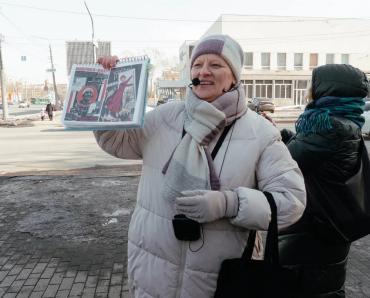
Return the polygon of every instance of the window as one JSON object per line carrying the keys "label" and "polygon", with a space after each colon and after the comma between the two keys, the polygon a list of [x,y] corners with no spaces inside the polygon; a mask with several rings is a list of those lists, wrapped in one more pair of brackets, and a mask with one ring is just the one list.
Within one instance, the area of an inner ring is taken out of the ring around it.
{"label": "window", "polygon": [[303,53],[295,53],[294,56],[294,69],[297,70],[302,70],[303,68]]}
{"label": "window", "polygon": [[253,80],[241,80],[241,82],[243,85],[245,93],[247,98],[250,99],[253,97]]}
{"label": "window", "polygon": [[272,80],[256,80],[256,85],[255,83],[256,89],[256,97],[267,98],[272,98]]}
{"label": "window", "polygon": [[270,53],[261,53],[261,68],[264,69],[270,69]]}
{"label": "window", "polygon": [[190,45],[189,48],[189,59],[191,59],[192,52],[194,48],[194,45]]}
{"label": "window", "polygon": [[277,56],[277,65],[278,69],[282,70],[286,70],[286,53],[278,53]]}
{"label": "window", "polygon": [[335,62],[335,55],[333,54],[326,54],[326,64],[334,64]]}
{"label": "window", "polygon": [[293,101],[295,105],[300,105],[307,104],[306,94],[307,92],[307,88],[309,85],[309,81],[305,80],[297,80],[295,81],[294,82],[294,96]]}
{"label": "window", "polygon": [[312,69],[318,66],[318,54],[316,53],[311,53],[310,56],[309,65],[310,69]]}
{"label": "window", "polygon": [[278,99],[288,99],[292,98],[292,81],[290,80],[276,80],[275,83],[275,98]]}
{"label": "window", "polygon": [[244,67],[248,69],[252,69],[253,67],[253,52],[245,52],[244,55]]}
{"label": "window", "polygon": [[344,64],[349,64],[349,54],[341,54],[341,63]]}

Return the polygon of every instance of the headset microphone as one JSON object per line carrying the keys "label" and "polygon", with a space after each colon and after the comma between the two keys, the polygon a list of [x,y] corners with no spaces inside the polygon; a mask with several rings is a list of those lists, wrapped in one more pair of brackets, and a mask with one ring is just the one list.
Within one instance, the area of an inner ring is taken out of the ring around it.
{"label": "headset microphone", "polygon": [[189,84],[189,87],[196,86],[200,84],[201,83],[199,79],[200,78],[193,78],[191,82],[193,83]]}

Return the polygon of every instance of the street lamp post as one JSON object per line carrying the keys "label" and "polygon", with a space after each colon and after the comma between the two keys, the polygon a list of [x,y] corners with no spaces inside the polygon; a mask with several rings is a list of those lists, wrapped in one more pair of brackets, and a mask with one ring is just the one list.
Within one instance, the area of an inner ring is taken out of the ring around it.
{"label": "street lamp post", "polygon": [[87,5],[86,1],[84,1],[85,6],[87,10],[91,20],[92,30],[92,55],[93,59],[92,63],[95,63],[96,61],[96,50],[94,38],[94,25],[93,18]]}
{"label": "street lamp post", "polygon": [[0,84],[2,99],[2,100],[3,120],[7,120],[9,115],[8,114],[8,108],[6,96],[6,92],[4,84],[3,62],[2,57],[2,49],[1,44],[3,40],[3,35],[0,34]]}

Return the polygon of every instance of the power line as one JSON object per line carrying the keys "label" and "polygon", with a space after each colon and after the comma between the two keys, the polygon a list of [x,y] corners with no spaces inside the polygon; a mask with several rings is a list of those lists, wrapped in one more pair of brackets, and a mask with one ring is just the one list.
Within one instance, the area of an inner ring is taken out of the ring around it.
{"label": "power line", "polygon": [[[252,20],[217,20],[191,19],[165,18],[134,17],[130,16],[115,15],[101,14],[91,14],[95,17],[114,18],[130,20],[143,21],[153,21],[176,22],[186,22],[209,23],[215,23],[219,22],[226,23],[289,23],[318,22],[328,21],[343,20],[354,20],[361,21],[370,20],[369,18],[347,18],[327,17],[317,18],[303,17],[299,17],[285,16],[291,19],[269,20],[260,19]],[[10,6],[35,10],[49,12],[67,14],[81,15],[85,15],[85,13],[81,11],[61,10],[56,9],[39,7],[27,5],[17,4],[6,2],[1,1],[0,4]],[[241,17],[255,17],[259,18],[268,17],[275,17],[277,16],[255,15],[234,15]],[[283,18],[285,17],[278,16]]]}

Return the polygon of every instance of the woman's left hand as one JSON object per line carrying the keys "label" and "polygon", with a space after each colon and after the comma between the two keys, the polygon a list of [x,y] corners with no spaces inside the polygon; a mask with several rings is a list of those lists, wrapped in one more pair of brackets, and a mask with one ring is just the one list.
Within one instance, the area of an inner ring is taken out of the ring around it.
{"label": "woman's left hand", "polygon": [[176,210],[179,214],[183,214],[189,218],[202,223],[214,221],[224,217],[232,217],[236,216],[238,209],[238,201],[237,194],[232,191],[223,191],[201,190],[194,190],[190,191],[184,191],[180,194],[184,196],[176,198]]}

